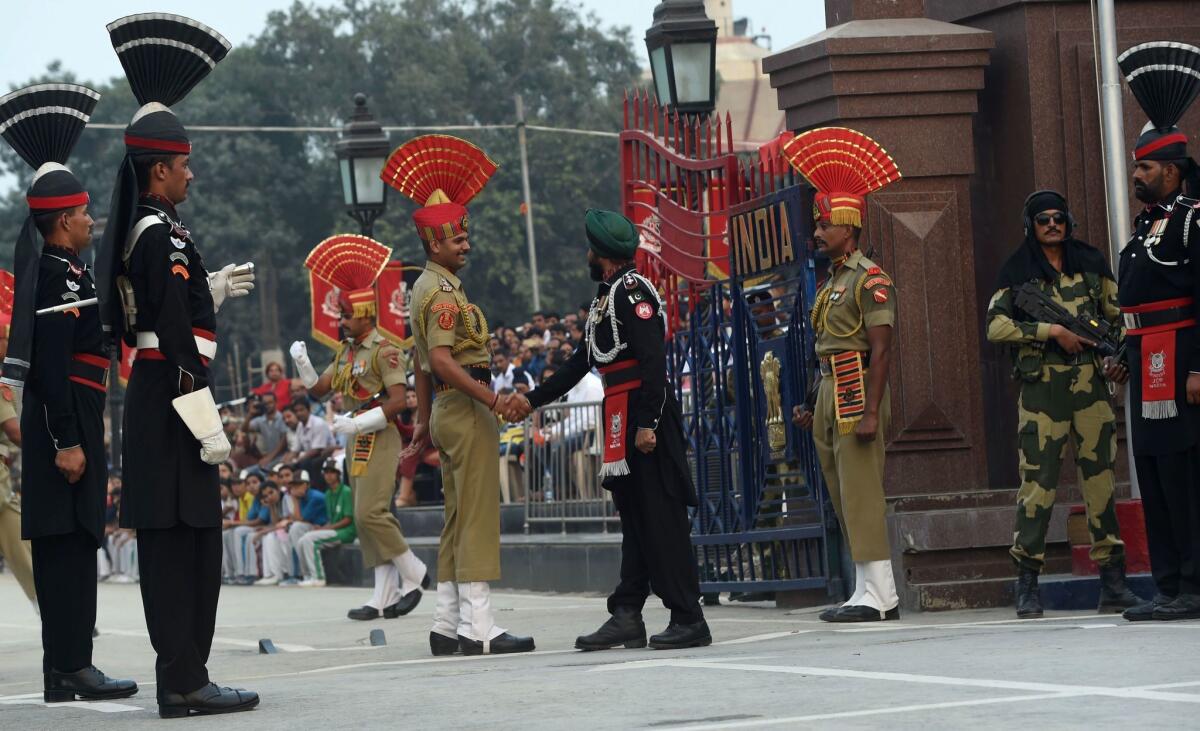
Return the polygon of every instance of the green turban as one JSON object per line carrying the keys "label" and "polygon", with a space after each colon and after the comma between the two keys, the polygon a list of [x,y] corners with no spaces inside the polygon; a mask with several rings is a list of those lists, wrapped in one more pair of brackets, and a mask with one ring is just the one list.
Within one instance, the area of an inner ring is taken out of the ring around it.
{"label": "green turban", "polygon": [[633,259],[638,247],[639,239],[637,229],[629,219],[619,213],[596,209],[588,209],[585,215],[585,228],[590,247],[598,256],[609,259],[622,260]]}

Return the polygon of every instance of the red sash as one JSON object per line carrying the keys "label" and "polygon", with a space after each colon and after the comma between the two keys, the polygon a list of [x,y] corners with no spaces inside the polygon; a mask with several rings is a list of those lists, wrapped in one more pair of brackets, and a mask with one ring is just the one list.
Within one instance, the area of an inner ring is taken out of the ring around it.
{"label": "red sash", "polygon": [[637,366],[637,360],[625,360],[599,369],[605,380],[604,417],[605,432],[604,463],[598,475],[602,478],[629,475],[630,471],[626,457],[626,435],[629,418],[629,393],[642,385],[641,380],[636,378],[610,385],[611,376]]}
{"label": "red sash", "polygon": [[[1159,324],[1149,327],[1128,329],[1127,336],[1139,336],[1141,357],[1138,367],[1141,388],[1142,418],[1158,420],[1172,418],[1178,415],[1176,399],[1176,331],[1196,324],[1194,317],[1174,322]],[[1131,307],[1122,307],[1121,312],[1125,314],[1145,314],[1190,305],[1190,298],[1163,301]]]}

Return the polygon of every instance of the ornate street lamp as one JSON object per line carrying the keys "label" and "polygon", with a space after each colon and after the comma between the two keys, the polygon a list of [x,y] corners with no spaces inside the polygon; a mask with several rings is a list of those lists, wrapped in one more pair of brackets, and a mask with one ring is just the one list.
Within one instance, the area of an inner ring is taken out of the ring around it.
{"label": "ornate street lamp", "polygon": [[715,53],[717,27],[714,21],[706,16],[703,0],[664,0],[653,10],[654,21],[645,36],[656,93],[660,103],[675,109],[680,113],[704,116],[712,113],[715,107],[716,68]]}
{"label": "ornate street lamp", "polygon": [[366,95],[359,93],[354,96],[355,111],[343,128],[341,136],[334,147],[339,162],[346,213],[360,224],[362,235],[371,236],[374,222],[383,212],[386,206],[386,187],[379,176],[390,150],[388,136],[366,108]]}

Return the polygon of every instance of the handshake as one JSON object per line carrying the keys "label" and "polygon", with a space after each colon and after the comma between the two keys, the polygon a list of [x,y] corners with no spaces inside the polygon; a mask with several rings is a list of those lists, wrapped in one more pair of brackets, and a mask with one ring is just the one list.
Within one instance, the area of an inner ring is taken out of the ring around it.
{"label": "handshake", "polygon": [[495,413],[510,423],[514,423],[522,421],[534,410],[525,395],[514,393],[506,396],[499,397],[493,409]]}

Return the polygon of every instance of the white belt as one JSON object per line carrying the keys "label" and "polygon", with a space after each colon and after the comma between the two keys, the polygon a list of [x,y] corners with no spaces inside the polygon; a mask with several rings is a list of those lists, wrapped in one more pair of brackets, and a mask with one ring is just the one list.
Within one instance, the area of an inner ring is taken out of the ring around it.
{"label": "white belt", "polygon": [[[147,332],[143,331],[136,334],[136,348],[140,350],[149,349],[159,349],[159,337],[153,332]],[[217,348],[217,344],[215,341],[193,335],[199,354],[211,360],[215,358]]]}

